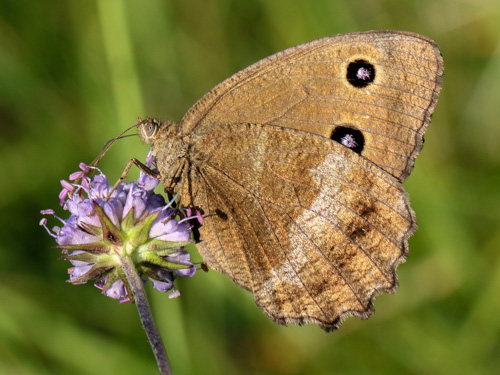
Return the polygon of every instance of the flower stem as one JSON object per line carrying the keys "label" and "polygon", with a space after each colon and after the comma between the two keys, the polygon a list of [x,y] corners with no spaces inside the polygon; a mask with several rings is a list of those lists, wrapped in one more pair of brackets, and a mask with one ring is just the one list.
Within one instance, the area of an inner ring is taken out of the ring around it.
{"label": "flower stem", "polygon": [[121,258],[122,266],[127,279],[139,313],[141,321],[148,337],[160,371],[161,375],[173,375],[172,369],[159,333],[155,325],[147,298],[145,292],[143,282],[137,273],[135,266],[130,257],[126,256]]}

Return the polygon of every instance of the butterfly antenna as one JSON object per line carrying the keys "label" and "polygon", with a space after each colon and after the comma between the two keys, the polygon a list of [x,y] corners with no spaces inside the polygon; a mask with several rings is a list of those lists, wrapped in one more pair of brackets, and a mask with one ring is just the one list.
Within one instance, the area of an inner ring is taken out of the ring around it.
{"label": "butterfly antenna", "polygon": [[135,134],[123,135],[132,129],[138,127],[142,120],[139,116],[138,119],[137,123],[131,126],[125,130],[116,137],[106,142],[98,156],[91,164],[91,166],[97,166],[98,163],[104,156],[111,147],[117,140],[125,138],[131,136],[137,136],[137,134]]}

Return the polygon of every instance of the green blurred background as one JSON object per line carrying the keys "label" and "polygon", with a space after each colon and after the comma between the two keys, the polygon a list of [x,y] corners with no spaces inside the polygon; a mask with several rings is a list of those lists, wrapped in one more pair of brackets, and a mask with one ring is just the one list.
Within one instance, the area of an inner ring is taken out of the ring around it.
{"label": "green blurred background", "polygon": [[[439,42],[445,61],[444,88],[415,169],[406,184],[421,226],[410,242],[411,252],[407,262],[399,268],[400,288],[397,294],[380,296],[375,303],[377,311],[368,321],[349,318],[337,332],[326,334],[316,326],[280,327],[267,320],[253,302],[252,297],[217,272],[202,273],[178,284],[184,295],[175,301],[158,292],[150,291],[152,307],[176,374],[500,374],[500,78],[500,2],[496,0],[414,0],[360,1],[295,0],[59,1],[3,0],[0,4],[0,158],[4,175],[0,182],[0,374],[154,374],[158,371],[134,307],[103,297],[92,285],[72,286],[66,283],[68,263],[61,260],[52,240],[38,224],[40,209],[58,207],[59,180],[76,170],[80,161],[91,162],[105,142],[136,121],[136,116],[151,115],[178,120],[197,99],[224,78],[258,60],[287,47],[332,34],[374,29],[399,29],[421,33]],[[143,158],[148,149],[135,136],[117,143],[100,166],[115,180],[131,157]]]}

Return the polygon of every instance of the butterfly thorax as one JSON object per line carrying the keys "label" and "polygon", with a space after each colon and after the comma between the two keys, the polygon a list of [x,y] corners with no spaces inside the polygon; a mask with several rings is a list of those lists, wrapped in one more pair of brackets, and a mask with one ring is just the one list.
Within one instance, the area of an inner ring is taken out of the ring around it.
{"label": "butterfly thorax", "polygon": [[140,139],[151,147],[153,154],[156,158],[156,166],[160,174],[160,178],[167,192],[176,192],[176,186],[181,180],[184,168],[187,164],[187,145],[183,142],[182,138],[179,134],[179,125],[170,121],[166,121],[162,123],[158,119],[149,118],[142,121],[138,128]]}

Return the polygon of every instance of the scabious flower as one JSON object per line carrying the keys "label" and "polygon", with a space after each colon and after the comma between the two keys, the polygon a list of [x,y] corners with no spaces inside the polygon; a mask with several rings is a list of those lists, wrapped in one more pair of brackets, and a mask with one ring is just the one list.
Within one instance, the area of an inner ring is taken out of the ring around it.
{"label": "scabious flower", "polygon": [[[190,261],[189,253],[183,247],[192,242],[189,221],[193,217],[187,217],[183,212],[172,207],[173,201],[166,203],[162,195],[155,194],[153,190],[160,183],[157,179],[141,172],[139,180],[131,182],[122,182],[114,189],[109,184],[106,176],[97,168],[80,163],[80,171],[70,174],[70,181],[60,181],[63,188],[59,195],[60,203],[71,215],[65,220],[57,217],[52,209],[40,211],[45,215],[52,215],[63,223],[62,227],[54,226],[51,231],[47,227],[47,219],[43,218],[40,223],[53,236],[64,255],[62,258],[71,262],[73,267],[69,269],[70,284],[82,284],[95,279],[96,285],[106,296],[126,302],[133,298],[120,261],[124,257],[130,257],[143,280],[151,280],[154,288],[162,292],[172,291],[168,297],[176,297],[181,293],[172,285],[177,276],[190,277],[195,274],[196,268]],[[148,157],[148,164],[151,165],[152,158]]]}

